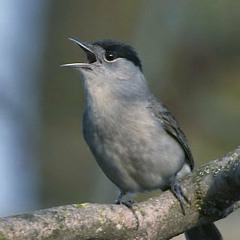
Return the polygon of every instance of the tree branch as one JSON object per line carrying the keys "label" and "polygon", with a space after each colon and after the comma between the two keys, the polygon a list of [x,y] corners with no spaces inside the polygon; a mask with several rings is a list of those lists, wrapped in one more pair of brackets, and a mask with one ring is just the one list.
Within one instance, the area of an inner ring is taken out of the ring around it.
{"label": "tree branch", "polygon": [[157,197],[152,198],[142,203],[135,204],[131,210],[124,206],[109,204],[91,204],[87,203],[64,206],[41,210],[28,214],[7,217],[0,219],[0,239],[79,239],[83,240],[88,239],[122,239],[160,239],[164,240],[169,239],[195,226],[205,223],[212,222],[225,217],[240,206],[240,147],[217,160],[213,161],[197,169],[189,175],[182,179],[181,184],[184,190],[191,201],[191,205],[185,203],[186,211],[186,215],[183,215],[179,204],[170,191],[166,191]]}

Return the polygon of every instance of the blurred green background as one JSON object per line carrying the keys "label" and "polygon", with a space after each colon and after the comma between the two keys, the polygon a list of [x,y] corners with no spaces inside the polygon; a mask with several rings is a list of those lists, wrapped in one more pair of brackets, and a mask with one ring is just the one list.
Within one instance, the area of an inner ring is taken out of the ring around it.
{"label": "blurred green background", "polygon": [[[117,190],[109,180],[105,177],[96,163],[83,140],[81,126],[81,119],[83,114],[85,100],[81,81],[77,73],[71,69],[60,68],[60,64],[85,60],[84,53],[75,45],[66,38],[71,37],[90,42],[102,39],[112,39],[126,42],[134,46],[142,61],[144,73],[153,92],[167,105],[178,120],[188,139],[197,167],[204,163],[216,159],[239,145],[240,100],[240,2],[236,0],[204,0],[200,1],[184,0],[149,0],[124,0],[118,1],[104,0],[100,1],[94,0],[51,0],[44,29],[46,42],[42,50],[44,55],[39,73],[41,77],[39,79],[41,125],[40,136],[37,147],[40,155],[38,165],[40,170],[41,180],[40,203],[38,208],[44,208],[60,205],[83,202],[112,203],[118,194]],[[240,232],[238,228],[240,219],[238,210],[224,220],[219,221],[218,225],[226,240],[238,240]]]}

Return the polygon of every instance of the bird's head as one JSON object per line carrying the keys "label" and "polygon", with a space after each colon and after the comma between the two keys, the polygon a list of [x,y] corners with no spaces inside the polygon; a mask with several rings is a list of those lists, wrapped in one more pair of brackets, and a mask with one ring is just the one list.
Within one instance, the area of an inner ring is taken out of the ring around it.
{"label": "bird's head", "polygon": [[116,41],[110,40],[103,40],[97,41],[93,43],[87,43],[71,38],[69,39],[81,47],[86,54],[88,60],[84,63],[75,63],[65,64],[61,66],[68,67],[72,67],[80,72],[84,80],[86,88],[88,89],[93,87],[94,88],[98,87],[103,89],[106,88],[113,92],[113,93],[127,95],[142,95],[149,91],[144,77],[142,71],[142,67],[141,62],[136,52],[130,45]]}

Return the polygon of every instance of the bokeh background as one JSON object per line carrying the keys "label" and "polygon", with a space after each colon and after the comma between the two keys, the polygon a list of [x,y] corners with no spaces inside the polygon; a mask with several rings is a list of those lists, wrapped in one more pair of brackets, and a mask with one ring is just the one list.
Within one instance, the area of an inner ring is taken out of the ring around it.
{"label": "bokeh background", "polygon": [[[60,205],[84,202],[112,203],[118,194],[117,189],[103,174],[95,162],[83,140],[81,126],[85,100],[81,81],[76,72],[71,69],[60,68],[60,64],[78,61],[84,61],[85,57],[81,50],[66,38],[73,37],[85,41],[93,41],[103,39],[113,39],[129,43],[134,46],[142,60],[144,73],[152,90],[171,110],[180,123],[188,139],[197,166],[217,158],[239,145],[240,127],[240,2],[236,0],[204,0],[200,1],[188,0],[123,0],[119,1],[103,0],[50,0],[0,0],[0,173],[0,215],[5,216]],[[225,219],[217,222],[225,240],[239,240],[239,232],[240,210]],[[141,195],[138,200],[145,199],[147,195]]]}

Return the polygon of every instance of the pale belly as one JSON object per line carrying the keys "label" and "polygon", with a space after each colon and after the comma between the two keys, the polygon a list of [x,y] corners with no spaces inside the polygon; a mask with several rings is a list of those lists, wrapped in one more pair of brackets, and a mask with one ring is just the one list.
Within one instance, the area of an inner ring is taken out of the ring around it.
{"label": "pale belly", "polygon": [[84,123],[89,125],[84,127],[89,130],[84,135],[86,141],[95,158],[105,174],[110,180],[122,190],[130,192],[140,192],[153,190],[159,188],[164,189],[170,185],[170,178],[184,166],[185,158],[185,154],[182,148],[176,140],[172,137],[158,124],[154,122],[139,121],[135,119],[134,124],[125,122],[124,125],[114,126],[108,124],[104,127],[104,131],[95,127],[91,127],[91,123],[87,122]]}

